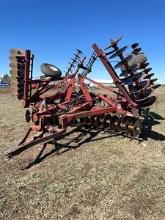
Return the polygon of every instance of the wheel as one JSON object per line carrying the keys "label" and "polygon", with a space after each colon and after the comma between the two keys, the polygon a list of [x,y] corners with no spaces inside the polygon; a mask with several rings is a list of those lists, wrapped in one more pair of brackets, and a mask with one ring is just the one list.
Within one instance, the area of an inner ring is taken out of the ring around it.
{"label": "wheel", "polygon": [[57,67],[53,65],[47,63],[43,63],[40,68],[42,73],[46,76],[51,77],[55,79],[56,79],[60,78],[62,74],[61,70]]}
{"label": "wheel", "polygon": [[147,59],[143,53],[140,53],[136,55],[133,54],[131,59],[128,61],[128,65],[130,66],[137,65],[139,68],[140,64],[141,64],[147,61]]}
{"label": "wheel", "polygon": [[[138,67],[143,63],[147,61],[147,59],[143,53],[140,53],[136,55],[135,54],[131,54],[131,58],[128,62],[128,66],[130,67],[135,66],[136,69],[136,65]],[[126,71],[126,68],[123,66],[121,66],[121,70],[122,72]]]}

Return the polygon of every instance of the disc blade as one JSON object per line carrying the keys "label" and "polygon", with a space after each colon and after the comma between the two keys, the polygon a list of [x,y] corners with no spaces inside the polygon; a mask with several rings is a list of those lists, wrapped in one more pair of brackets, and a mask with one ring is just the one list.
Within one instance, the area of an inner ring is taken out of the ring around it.
{"label": "disc blade", "polygon": [[133,84],[133,80],[131,76],[129,76],[123,79],[121,79],[124,84],[127,85],[132,85]]}
{"label": "disc blade", "polygon": [[104,54],[107,56],[112,54],[117,50],[113,50],[111,51],[110,51]]}
{"label": "disc blade", "polygon": [[84,53],[79,49],[76,49],[76,51],[80,54]]}
{"label": "disc blade", "polygon": [[17,55],[11,54],[9,57],[10,62],[11,61],[18,62],[16,61],[20,62],[24,60],[25,58],[25,57],[21,55],[23,54],[19,54]]}
{"label": "disc blade", "polygon": [[127,77],[129,73],[127,72],[129,71],[123,71],[118,75],[121,77],[126,76]]}
{"label": "disc blade", "polygon": [[140,68],[145,68],[150,64],[147,62],[142,63],[140,64]]}
{"label": "disc blade", "polygon": [[141,91],[141,90],[146,88],[150,83],[148,80],[145,80],[140,82],[139,81],[138,85],[131,86],[133,87],[130,89],[131,94],[132,93],[135,93]]}
{"label": "disc blade", "polygon": [[134,43],[130,46],[134,49],[139,46],[139,43]]}
{"label": "disc blade", "polygon": [[123,37],[120,37],[115,40],[112,40],[111,38],[110,43],[104,50],[106,50],[116,45],[122,38]]}
{"label": "disc blade", "polygon": [[133,84],[134,81],[138,80],[143,76],[143,72],[138,72],[140,73],[136,73],[132,76],[128,76],[122,79],[121,79],[125,85],[129,85]]}
{"label": "disc blade", "polygon": [[146,73],[147,73],[151,71],[152,69],[153,68],[148,68],[143,71]]}
{"label": "disc blade", "polygon": [[150,81],[151,85],[152,84],[158,80],[159,79],[155,78],[151,80]]}
{"label": "disc blade", "polygon": [[156,89],[160,87],[161,85],[162,84],[158,84],[154,85],[150,88],[155,89]]}
{"label": "disc blade", "polygon": [[130,54],[129,56],[125,58],[121,61],[117,63],[114,67],[115,69],[119,68],[124,64],[122,63],[127,63],[131,58],[132,56]]}
{"label": "disc blade", "polygon": [[155,100],[156,102],[156,97],[154,96],[150,96],[145,99],[141,101],[138,101],[137,104],[138,104],[140,108],[147,108],[154,104]]}
{"label": "disc blade", "polygon": [[120,77],[124,76],[128,76],[130,74],[134,74],[137,69],[138,71],[138,68],[136,64],[132,64],[134,65],[128,67],[126,71],[125,67],[121,67],[122,73],[120,73]]}
{"label": "disc blade", "polygon": [[141,50],[141,48],[137,48],[133,50],[132,53],[134,54],[138,54]]}
{"label": "disc blade", "polygon": [[16,69],[12,69],[9,71],[11,76],[17,76],[17,70],[18,72],[17,67]]}
{"label": "disc blade", "polygon": [[13,48],[9,50],[9,53],[17,55],[20,54],[25,54],[25,50],[17,48]]}
{"label": "disc blade", "polygon": [[110,56],[109,59],[115,58],[117,56],[121,54],[126,50],[128,46],[125,46],[120,49],[115,51],[115,53]]}
{"label": "disc blade", "polygon": [[144,73],[142,72],[137,72],[139,73],[135,73],[133,77],[133,78],[135,81],[141,79],[144,75]]}
{"label": "disc blade", "polygon": [[154,77],[154,73],[151,73],[146,75],[142,78],[145,79],[150,79],[153,75]]}
{"label": "disc blade", "polygon": [[146,88],[148,89],[143,90],[140,92],[134,93],[133,96],[136,101],[144,100],[146,98],[151,95],[152,91],[152,89],[150,88]]}

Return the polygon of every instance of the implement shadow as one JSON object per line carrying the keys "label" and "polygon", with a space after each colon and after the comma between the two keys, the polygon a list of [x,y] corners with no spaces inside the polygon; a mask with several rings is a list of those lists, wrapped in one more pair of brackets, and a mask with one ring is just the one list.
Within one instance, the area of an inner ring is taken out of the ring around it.
{"label": "implement shadow", "polygon": [[[35,165],[40,163],[48,157],[51,156],[56,155],[60,155],[64,153],[73,149],[79,148],[83,144],[108,138],[116,136],[121,136],[129,138],[131,140],[135,139],[139,141],[139,143],[145,140],[146,142],[149,138],[151,139],[159,141],[164,141],[165,139],[165,135],[164,135],[152,130],[153,126],[161,123],[160,120],[165,120],[162,116],[158,115],[157,113],[151,112],[150,117],[145,120],[144,121],[145,128],[143,125],[142,132],[139,138],[137,138],[129,137],[120,132],[120,133],[107,133],[110,132],[110,131],[106,129],[101,128],[99,129],[93,129],[93,130],[80,127],[74,129],[68,132],[62,136],[63,138],[77,132],[81,132],[76,137],[72,138],[66,143],[59,143],[51,141],[52,142],[46,143],[44,144],[41,150],[35,159],[22,169],[28,169]],[[47,144],[52,144],[53,147],[52,150],[44,154],[43,154],[45,149],[46,149]],[[109,134],[108,135],[103,137],[97,137],[97,136],[101,131]],[[68,138],[64,139],[67,140]]]}
{"label": "implement shadow", "polygon": [[152,130],[152,127],[158,124],[161,124],[164,119],[165,121],[165,118],[158,114],[154,112],[150,112],[150,114],[143,122],[142,132],[140,136],[140,138],[144,140],[148,140],[148,138],[159,141],[165,141],[165,135]]}
{"label": "implement shadow", "polygon": [[[60,155],[68,151],[78,148],[82,145],[89,142],[94,141],[100,140],[120,135],[120,134],[115,133],[113,134],[109,134],[108,136],[104,137],[100,137],[96,139],[92,139],[94,138],[102,131],[104,130],[102,129],[92,130],[80,128],[82,129],[76,131],[82,132],[80,134],[73,138],[68,141],[68,142],[63,144],[59,143],[50,142],[43,145],[39,153],[35,159],[23,168],[24,169],[22,170],[31,168],[31,167],[40,163],[48,157],[51,156],[56,155]],[[52,144],[53,147],[51,151],[48,152],[43,155],[43,153],[46,148],[47,144]],[[73,134],[75,131],[76,130],[73,130]],[[71,133],[72,132],[68,133],[71,134]]]}

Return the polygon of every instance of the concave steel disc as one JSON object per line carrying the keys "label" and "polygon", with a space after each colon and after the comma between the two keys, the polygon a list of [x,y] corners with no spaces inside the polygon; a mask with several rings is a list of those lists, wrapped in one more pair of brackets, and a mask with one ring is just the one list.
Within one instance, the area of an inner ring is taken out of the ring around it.
{"label": "concave steel disc", "polygon": [[128,62],[132,57],[132,55],[129,55],[129,56],[125,58],[121,61],[117,63],[114,67],[116,69],[121,67],[122,65],[123,67],[123,64]]}
{"label": "concave steel disc", "polygon": [[130,93],[135,93],[141,91],[141,90],[146,88],[150,83],[148,80],[146,80],[139,82],[138,85],[131,86],[133,87],[130,89]]}
{"label": "concave steel disc", "polygon": [[123,38],[121,37],[120,37],[115,40],[111,40],[110,46],[109,44],[104,50],[106,50],[116,45],[117,45],[117,43]]}
{"label": "concave steel disc", "polygon": [[134,49],[139,46],[139,43],[134,43],[130,46]]}
{"label": "concave steel disc", "polygon": [[133,128],[131,132],[133,137],[138,137],[140,134],[142,126],[142,121],[138,119],[137,119],[133,125]]}
{"label": "concave steel disc", "polygon": [[147,89],[141,91],[133,94],[134,99],[137,101],[143,100],[149,96],[151,95],[152,91],[152,89],[151,88],[147,88]]}
{"label": "concave steel disc", "polygon": [[131,76],[128,76],[128,77],[121,79],[124,84],[127,85],[132,85],[133,84],[133,80]]}
{"label": "concave steel disc", "polygon": [[105,115],[105,116],[103,120],[103,126],[105,127],[109,127],[109,126],[111,122],[111,116],[112,115],[109,114]]}
{"label": "concave steel disc", "polygon": [[148,108],[152,105],[153,105],[156,100],[156,96],[151,96],[141,101],[138,101],[137,104],[138,104],[140,108]]}
{"label": "concave steel disc", "polygon": [[142,72],[138,72],[134,74],[133,77],[133,78],[135,81],[138,80],[143,77],[144,73]]}
{"label": "concave steel disc", "polygon": [[147,62],[142,63],[140,64],[140,68],[145,68],[150,64]]}
{"label": "concave steel disc", "polygon": [[152,89],[156,89],[162,85],[160,84],[155,84],[157,85],[152,85],[151,87]]}
{"label": "concave steel disc", "polygon": [[18,55],[14,55],[12,53],[9,57],[10,62],[11,61],[15,61],[18,62],[16,61],[20,62],[24,60],[25,58],[25,57],[21,55],[23,54]]}
{"label": "concave steel disc", "polygon": [[138,54],[141,50],[141,48],[137,48],[133,50],[132,53],[134,54]]}
{"label": "concave steel disc", "polygon": [[134,81],[138,80],[143,76],[143,72],[138,72],[140,73],[134,73],[134,75],[133,76],[129,76],[122,79],[121,80],[125,83],[123,84],[129,85],[133,84]]}
{"label": "concave steel disc", "polygon": [[9,71],[11,76],[16,77],[17,75],[17,69],[13,69]]}
{"label": "concave steel disc", "polygon": [[154,73],[151,73],[146,75],[142,78],[145,79],[150,79],[153,75],[154,77]]}
{"label": "concave steel disc", "polygon": [[126,50],[128,46],[125,46],[120,49],[115,51],[115,53],[110,56],[109,59],[115,58],[117,56],[121,54]]}
{"label": "concave steel disc", "polygon": [[127,76],[128,76],[129,72],[127,71],[122,71],[119,75],[120,77]]}
{"label": "concave steel disc", "polygon": [[25,50],[16,48],[13,48],[9,50],[9,53],[13,54],[17,54],[15,55],[20,54],[25,54]]}
{"label": "concave steel disc", "polygon": [[112,54],[117,50],[113,50],[111,51],[110,51],[104,54],[107,56]]}
{"label": "concave steel disc", "polygon": [[152,84],[158,80],[159,79],[155,78],[151,80],[150,81],[151,85]]}
{"label": "concave steel disc", "polygon": [[130,74],[134,74],[135,71],[139,69],[138,68],[136,64],[132,64],[134,65],[128,67],[126,71],[125,67],[120,69],[122,70],[122,71],[119,76],[121,77],[124,76],[128,76]]}
{"label": "concave steel disc", "polygon": [[143,71],[146,73],[147,73],[151,71],[152,69],[153,68],[148,68]]}

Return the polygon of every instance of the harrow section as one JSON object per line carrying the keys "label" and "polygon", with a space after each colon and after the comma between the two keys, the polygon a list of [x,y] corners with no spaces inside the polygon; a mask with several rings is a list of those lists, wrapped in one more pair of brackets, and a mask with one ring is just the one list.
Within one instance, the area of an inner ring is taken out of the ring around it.
{"label": "harrow section", "polygon": [[[86,58],[81,50],[76,50],[63,77],[61,70],[55,66],[50,64],[41,64],[41,71],[44,75],[39,79],[33,80],[33,56],[29,50],[10,49],[10,53],[12,82],[12,87],[19,100],[23,100],[24,108],[28,108],[26,112],[25,118],[28,123],[31,122],[30,127],[24,138],[18,146],[8,151],[6,156],[11,157],[36,144],[54,140],[55,143],[66,131],[69,126],[80,127],[87,127],[93,129],[106,129],[118,133],[124,134],[132,137],[136,137],[140,135],[143,121],[148,114],[150,108],[156,100],[156,96],[152,92],[161,85],[155,84],[156,78],[151,78],[155,75],[151,72],[152,68],[148,68],[149,64],[146,57],[137,43],[131,44],[131,51],[126,57],[124,54],[128,46],[118,47],[121,37],[116,40],[111,40],[110,44],[105,49],[101,49],[95,44],[92,46],[94,50],[89,60],[86,63]],[[88,74],[92,71],[92,67],[96,60],[100,60],[113,80],[115,87],[105,86],[89,78]],[[115,66],[111,64],[114,57],[120,59]],[[89,83],[91,82],[97,86],[97,89],[92,88]],[[101,90],[105,91],[104,95]]]}

